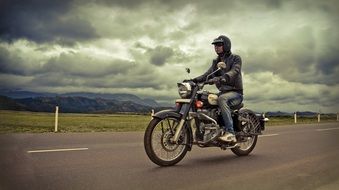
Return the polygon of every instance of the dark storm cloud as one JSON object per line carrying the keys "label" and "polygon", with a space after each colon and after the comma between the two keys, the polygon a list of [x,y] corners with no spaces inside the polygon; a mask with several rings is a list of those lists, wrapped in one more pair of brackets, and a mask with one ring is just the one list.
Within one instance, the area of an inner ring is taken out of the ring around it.
{"label": "dark storm cloud", "polygon": [[39,0],[29,0],[25,1],[15,0],[6,0],[1,3],[0,10],[0,39],[9,42],[22,38],[41,43],[53,41],[64,44],[73,44],[75,41],[96,38],[97,36],[96,32],[89,22],[80,18],[75,15],[71,16],[72,5],[72,1],[68,0],[51,1]]}
{"label": "dark storm cloud", "polygon": [[168,47],[158,46],[151,50],[150,51],[150,55],[151,53],[150,59],[150,63],[157,66],[161,66],[165,64],[167,59],[171,57],[173,54],[173,50],[170,48]]}
{"label": "dark storm cloud", "polygon": [[0,74],[11,74],[25,76],[30,75],[34,73],[38,70],[37,66],[26,62],[25,60],[18,56],[10,53],[8,50],[2,47],[0,47]]}
{"label": "dark storm cloud", "polygon": [[[87,80],[85,78],[86,84],[88,87],[99,88],[120,88],[139,89],[149,88],[156,89],[161,89],[161,85],[159,85],[158,81],[155,80],[154,77],[149,76],[145,76],[140,80],[139,78],[139,80],[128,78],[109,79],[105,78],[101,79]],[[145,82],[145,81],[150,81],[146,83]]]}
{"label": "dark storm cloud", "polygon": [[[334,0],[319,1],[315,0],[259,0],[255,1],[211,0],[179,0],[175,1],[157,0],[111,0],[33,1],[0,1],[0,80],[13,83],[13,88],[18,87],[52,91],[99,91],[104,90],[111,93],[115,91],[146,95],[169,101],[177,97],[176,83],[188,77],[183,68],[190,67],[192,72],[190,78],[200,75],[209,67],[215,55],[210,40],[223,33],[232,39],[232,52],[241,56],[243,63],[245,100],[263,109],[274,109],[295,110],[299,107],[316,110],[318,105],[329,105],[335,111],[338,104],[339,60],[338,52],[339,36],[338,32],[339,12],[339,2]],[[63,44],[74,45],[68,48]]]}
{"label": "dark storm cloud", "polygon": [[12,61],[9,55],[10,55],[9,51],[7,49],[0,47],[0,73],[4,73],[19,74],[23,74],[23,73],[20,67],[18,67],[18,65],[17,61]]}
{"label": "dark storm cloud", "polygon": [[[90,88],[97,89],[95,88],[117,89],[121,88],[134,89],[145,89],[143,88],[162,89],[161,84],[155,76],[153,67],[146,68],[140,65],[130,64],[126,60],[124,64],[123,61],[116,61],[114,64],[117,70],[111,71],[110,72],[109,67],[104,67],[100,69],[91,68],[91,69],[93,73],[84,72],[79,68],[84,65],[76,66],[75,67],[73,63],[65,65],[61,67],[54,63],[54,60],[52,60],[43,67],[46,71],[34,76],[33,80],[28,84],[32,86],[47,87],[63,87],[61,88],[69,87]],[[94,73],[101,76],[93,76]],[[118,72],[118,66],[120,68],[120,72]]]}
{"label": "dark storm cloud", "polygon": [[[139,7],[140,6],[145,3],[145,0],[90,0],[90,2],[94,3],[98,3],[107,6],[112,6],[116,7],[117,6],[130,9],[134,9]],[[81,0],[79,1],[82,2]]]}
{"label": "dark storm cloud", "polygon": [[84,85],[84,81],[80,78],[75,76],[70,75],[66,75],[63,73],[57,73],[53,72],[55,73],[46,73],[40,74],[35,76],[29,84],[31,86],[38,86],[42,87],[46,86],[51,87],[68,87],[72,86],[75,87],[79,86]]}
{"label": "dark storm cloud", "polygon": [[246,62],[243,65],[243,70],[247,73],[270,71],[288,81],[295,82],[299,82],[307,84],[313,83],[333,85],[339,83],[339,78],[337,77],[339,70],[339,57],[338,53],[339,49],[338,45],[339,41],[339,34],[332,32],[335,27],[334,25],[330,32],[324,32],[316,35],[317,32],[309,26],[294,28],[293,34],[287,37],[281,38],[278,36],[272,36],[270,47],[256,48],[248,50],[245,54],[246,58]]}
{"label": "dark storm cloud", "polygon": [[48,74],[55,73],[63,74],[68,76],[95,77],[101,77],[106,75],[117,74],[124,74],[133,67],[134,63],[129,61],[119,59],[109,60],[98,60],[88,55],[79,53],[63,53],[56,57],[51,58],[45,63],[38,64],[36,63],[31,63],[21,58],[10,52],[4,48],[0,47],[0,73],[6,74],[10,74],[24,76],[28,76]]}
{"label": "dark storm cloud", "polygon": [[[317,63],[316,68],[320,70],[324,75],[328,75],[337,74],[334,72],[339,72],[339,53],[338,55],[339,49],[339,35],[337,31],[338,31],[339,27],[335,28],[337,29],[333,28],[328,29],[323,32],[322,40],[326,42],[326,45],[321,52],[321,56],[317,59]],[[339,83],[339,78],[337,82]]]}
{"label": "dark storm cloud", "polygon": [[70,53],[66,54],[62,53],[59,57],[50,59],[47,63],[42,66],[41,73],[62,73],[66,75],[78,76],[85,77],[101,77],[106,75],[117,74],[123,74],[127,72],[133,65],[133,63],[129,61],[123,60],[106,60],[102,61],[98,60],[86,55],[74,53]]}

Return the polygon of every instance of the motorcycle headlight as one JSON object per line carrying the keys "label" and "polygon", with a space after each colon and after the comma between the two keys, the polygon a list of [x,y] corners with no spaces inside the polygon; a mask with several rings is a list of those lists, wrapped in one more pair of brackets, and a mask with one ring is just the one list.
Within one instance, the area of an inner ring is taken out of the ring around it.
{"label": "motorcycle headlight", "polygon": [[192,91],[190,83],[189,83],[183,82],[185,83],[178,83],[178,92],[181,98],[190,98]]}

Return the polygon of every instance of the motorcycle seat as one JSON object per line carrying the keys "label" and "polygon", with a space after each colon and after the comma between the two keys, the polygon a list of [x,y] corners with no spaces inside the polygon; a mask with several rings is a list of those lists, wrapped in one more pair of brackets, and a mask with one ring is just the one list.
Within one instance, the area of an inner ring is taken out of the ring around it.
{"label": "motorcycle seat", "polygon": [[240,109],[245,105],[242,103],[234,106],[229,107],[233,110],[239,110]]}

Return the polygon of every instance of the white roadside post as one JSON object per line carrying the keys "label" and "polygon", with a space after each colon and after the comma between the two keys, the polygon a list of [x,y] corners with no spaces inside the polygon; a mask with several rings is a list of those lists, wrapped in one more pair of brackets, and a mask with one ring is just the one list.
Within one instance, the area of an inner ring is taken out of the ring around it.
{"label": "white roadside post", "polygon": [[297,112],[295,112],[294,115],[294,123],[297,123]]}
{"label": "white roadside post", "polygon": [[58,130],[58,114],[59,108],[60,107],[56,106],[55,117],[55,127],[54,132],[57,132]]}
{"label": "white roadside post", "polygon": [[318,124],[320,121],[320,113],[318,113]]}
{"label": "white roadside post", "polygon": [[152,109],[151,114],[151,121],[153,119],[154,113],[154,109]]}

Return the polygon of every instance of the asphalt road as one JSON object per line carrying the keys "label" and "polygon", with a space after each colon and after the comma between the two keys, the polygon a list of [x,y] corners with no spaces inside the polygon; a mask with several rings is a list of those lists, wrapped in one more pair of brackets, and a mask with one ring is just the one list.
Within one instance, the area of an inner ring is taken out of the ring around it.
{"label": "asphalt road", "polygon": [[82,189],[159,189],[163,190],[170,189],[247,189],[299,189],[313,189],[318,190],[339,189],[339,123],[284,126],[271,127],[265,131],[265,135],[259,138],[257,145],[251,155],[246,157],[237,157],[230,151],[223,151],[218,148],[208,148],[202,149],[195,146],[177,166],[162,168],[152,163],[146,156],[143,146],[143,133],[138,132],[126,133],[110,133],[26,134],[0,135],[0,189]]}

